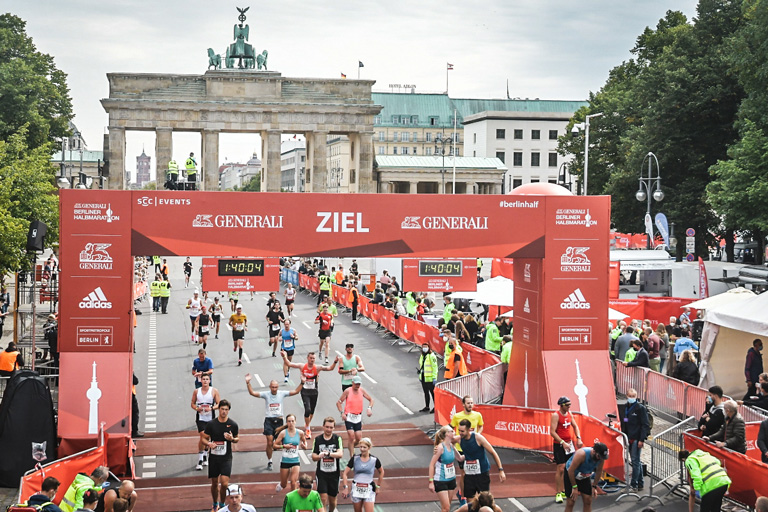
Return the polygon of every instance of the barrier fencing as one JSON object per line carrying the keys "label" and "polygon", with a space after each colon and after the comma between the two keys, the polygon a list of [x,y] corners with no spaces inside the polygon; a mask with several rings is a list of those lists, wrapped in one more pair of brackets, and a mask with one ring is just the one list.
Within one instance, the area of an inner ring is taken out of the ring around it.
{"label": "barrier fencing", "polygon": [[451,393],[459,397],[463,397],[467,395],[471,395],[477,404],[487,404],[495,401],[499,399],[503,392],[503,371],[502,364],[498,364],[482,370],[459,377],[437,383],[436,387]]}

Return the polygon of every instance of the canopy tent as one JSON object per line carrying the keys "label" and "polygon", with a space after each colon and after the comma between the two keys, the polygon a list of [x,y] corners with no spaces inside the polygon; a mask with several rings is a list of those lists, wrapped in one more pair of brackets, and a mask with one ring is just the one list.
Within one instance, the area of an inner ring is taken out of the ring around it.
{"label": "canopy tent", "polygon": [[608,316],[610,321],[618,320],[622,320],[629,317],[630,315],[625,314],[621,312],[609,307],[608,312]]}
{"label": "canopy tent", "polygon": [[724,305],[734,303],[741,302],[755,296],[755,293],[742,287],[737,287],[716,295],[690,303],[686,307],[703,310],[712,310]]}
{"label": "canopy tent", "polygon": [[459,292],[451,294],[450,299],[466,299],[486,305],[514,307],[514,282],[506,277],[498,276],[477,284],[477,292]]}
{"label": "canopy tent", "polygon": [[729,303],[707,311],[707,322],[711,323],[732,329],[764,336],[768,336],[768,317],[766,317],[765,312],[768,308],[768,293],[753,296],[741,301]]}

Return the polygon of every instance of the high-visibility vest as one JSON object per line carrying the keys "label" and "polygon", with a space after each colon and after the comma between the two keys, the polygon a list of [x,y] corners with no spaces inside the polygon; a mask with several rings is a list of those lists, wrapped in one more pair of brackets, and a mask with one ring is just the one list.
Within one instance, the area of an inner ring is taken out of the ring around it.
{"label": "high-visibility vest", "polygon": [[82,507],[83,505],[83,496],[87,489],[95,488],[95,482],[87,475],[80,473],[76,475],[74,480],[68,489],[59,506],[63,512],[71,512]]}
{"label": "high-visibility vest", "polygon": [[421,369],[423,364],[423,382],[434,382],[438,376],[438,365],[436,355],[432,352],[420,355],[419,364],[419,369]]}
{"label": "high-visibility vest", "polygon": [[407,314],[414,317],[417,309],[417,303],[413,295],[413,292],[409,292],[405,295],[408,301],[406,308]]}
{"label": "high-visibility vest", "polygon": [[330,277],[326,275],[320,275],[318,279],[319,281],[319,286],[320,290],[328,291],[332,290],[331,289]]}
{"label": "high-visibility vest", "polygon": [[161,280],[159,290],[160,288],[160,292],[159,296],[162,297],[170,297],[170,290],[169,283],[166,281],[162,281]]}
{"label": "high-visibility vest", "polygon": [[178,164],[175,160],[171,160],[168,164],[168,173],[173,174],[178,174],[179,170]]}
{"label": "high-visibility vest", "polygon": [[450,322],[452,316],[456,308],[453,302],[448,302],[445,307],[443,314],[443,318],[445,322],[446,323]]}
{"label": "high-visibility vest", "polygon": [[196,164],[195,160],[191,157],[186,160],[185,164],[185,168],[186,168],[188,174],[194,173],[196,170]]}
{"label": "high-visibility vest", "polygon": [[694,489],[699,491],[702,496],[715,489],[731,484],[731,480],[724,469],[722,468],[720,460],[706,452],[697,449],[690,453],[689,457],[685,460],[685,465],[688,470],[692,480]]}
{"label": "high-visibility vest", "polygon": [[161,272],[163,275],[167,275],[168,273],[168,268],[167,264],[163,264],[161,268]]}
{"label": "high-visibility vest", "polygon": [[0,353],[0,370],[10,372],[20,369],[18,368],[17,358],[20,352],[15,350],[11,352],[5,350]]}
{"label": "high-visibility vest", "polygon": [[[456,350],[451,352],[446,344],[444,360],[445,372],[445,378],[448,379],[461,375],[466,375],[468,371],[462,349],[461,345],[457,345]],[[457,362],[455,355],[459,356]]]}
{"label": "high-visibility vest", "polygon": [[157,280],[150,283],[150,296],[153,297],[160,297],[161,287],[160,288],[161,282],[162,281]]}
{"label": "high-visibility vest", "polygon": [[160,257],[158,256],[153,256],[153,264],[156,265],[160,265],[162,262]]}

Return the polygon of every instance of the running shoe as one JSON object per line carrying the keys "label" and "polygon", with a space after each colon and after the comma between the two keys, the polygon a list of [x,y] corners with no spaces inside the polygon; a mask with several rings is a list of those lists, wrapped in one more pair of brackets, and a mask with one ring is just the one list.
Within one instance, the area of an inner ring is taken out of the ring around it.
{"label": "running shoe", "polygon": [[275,490],[278,494],[279,493],[283,490],[283,488],[279,482],[278,482],[275,488]]}
{"label": "running shoe", "polygon": [[353,320],[351,323],[356,324],[358,324],[361,323],[357,320]]}
{"label": "running shoe", "polygon": [[287,375],[284,379],[284,383],[288,383],[288,378]]}
{"label": "running shoe", "polygon": [[242,364],[242,360],[238,360],[238,366],[241,366]]}
{"label": "running shoe", "polygon": [[236,346],[233,348],[233,352],[236,352],[237,351],[237,347]]}
{"label": "running shoe", "polygon": [[204,466],[208,466],[209,464],[207,456],[205,457],[204,458],[202,464]]}
{"label": "running shoe", "polygon": [[215,339],[218,339],[219,337],[217,333],[215,336]]}
{"label": "running shoe", "polygon": [[268,461],[267,468],[268,471],[272,471],[273,469],[273,463],[272,461]]}
{"label": "running shoe", "polygon": [[198,461],[197,466],[196,464],[195,468],[197,471],[202,471],[203,467],[202,461]]}
{"label": "running shoe", "polygon": [[562,503],[564,502],[565,494],[563,493],[557,493],[555,497],[555,503]]}
{"label": "running shoe", "polygon": [[311,437],[311,431],[310,427],[308,427],[306,428],[305,437],[306,439],[310,439]]}
{"label": "running shoe", "polygon": [[326,365],[329,364],[329,360],[327,356],[325,359],[325,363]]}

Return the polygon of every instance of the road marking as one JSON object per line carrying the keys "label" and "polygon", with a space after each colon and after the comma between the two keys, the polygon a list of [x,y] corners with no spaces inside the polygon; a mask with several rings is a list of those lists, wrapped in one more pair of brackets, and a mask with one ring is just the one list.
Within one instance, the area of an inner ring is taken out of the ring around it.
{"label": "road marking", "polygon": [[304,450],[299,450],[299,452],[298,452],[301,459],[304,464],[310,464],[310,461],[307,456],[304,452]]}
{"label": "road marking", "polygon": [[142,478],[152,478],[156,477],[156,472],[143,472],[142,474]]}
{"label": "road marking", "polygon": [[156,468],[156,462],[145,462],[142,464],[142,468],[145,469],[152,469]]}
{"label": "road marking", "polygon": [[250,364],[251,362],[249,358],[245,352],[243,352],[243,357],[246,361],[247,364]]}
{"label": "road marking", "polygon": [[508,498],[509,501],[514,505],[522,512],[531,512],[525,506],[516,499],[514,498]]}
{"label": "road marking", "polygon": [[260,378],[258,374],[254,374],[254,378],[256,379],[258,383],[260,388],[264,388],[265,387],[263,382],[261,378]]}
{"label": "road marking", "polygon": [[156,455],[146,455],[142,457],[145,459],[152,460],[156,459]]}
{"label": "road marking", "polygon": [[156,429],[156,424],[154,423],[145,423],[145,430],[149,430],[152,429],[152,430]]}
{"label": "road marking", "polygon": [[312,329],[312,325],[308,324],[306,321],[302,321],[302,324],[307,327],[307,328],[311,330]]}
{"label": "road marking", "polygon": [[395,397],[391,397],[392,400],[397,404],[410,415],[411,415],[415,414],[400,401],[396,398]]}

